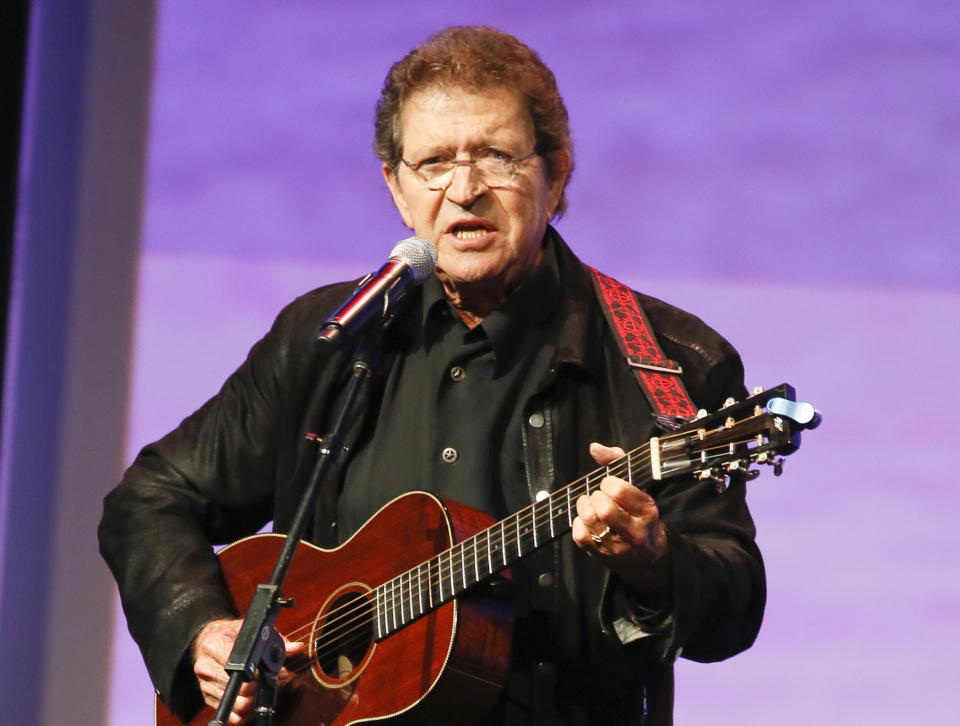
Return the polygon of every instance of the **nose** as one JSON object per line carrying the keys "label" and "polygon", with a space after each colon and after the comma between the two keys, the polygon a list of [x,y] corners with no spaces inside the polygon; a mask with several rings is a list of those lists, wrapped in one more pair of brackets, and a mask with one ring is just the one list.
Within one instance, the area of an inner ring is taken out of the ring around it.
{"label": "nose", "polygon": [[466,160],[462,160],[457,163],[452,172],[451,181],[445,192],[446,198],[461,207],[469,207],[488,190],[473,162]]}

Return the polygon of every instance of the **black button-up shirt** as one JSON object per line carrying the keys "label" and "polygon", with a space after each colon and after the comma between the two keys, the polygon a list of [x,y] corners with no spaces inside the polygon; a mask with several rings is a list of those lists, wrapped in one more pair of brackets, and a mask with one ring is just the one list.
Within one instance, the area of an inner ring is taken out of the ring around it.
{"label": "black button-up shirt", "polygon": [[534,393],[553,356],[560,320],[559,303],[561,292],[553,245],[547,242],[542,259],[529,279],[510,295],[503,305],[473,329],[468,329],[444,295],[439,279],[430,278],[392,327],[389,334],[402,337],[404,351],[386,379],[372,436],[350,460],[338,506],[338,530],[341,541],[354,532],[385,503],[409,490],[425,490],[502,518],[530,503],[522,456],[521,423],[524,402]]}

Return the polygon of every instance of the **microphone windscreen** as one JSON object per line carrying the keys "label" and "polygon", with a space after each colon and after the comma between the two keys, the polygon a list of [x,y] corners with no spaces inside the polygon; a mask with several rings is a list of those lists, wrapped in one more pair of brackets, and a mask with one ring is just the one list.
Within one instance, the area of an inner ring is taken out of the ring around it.
{"label": "microphone windscreen", "polygon": [[402,240],[395,245],[390,254],[390,258],[400,258],[409,264],[412,270],[414,279],[418,284],[424,282],[434,271],[436,266],[438,253],[437,249],[433,242],[425,238],[414,236]]}

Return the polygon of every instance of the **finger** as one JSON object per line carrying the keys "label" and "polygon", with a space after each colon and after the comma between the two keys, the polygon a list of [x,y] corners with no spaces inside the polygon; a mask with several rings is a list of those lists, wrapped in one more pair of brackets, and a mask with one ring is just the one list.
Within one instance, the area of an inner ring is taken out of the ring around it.
{"label": "finger", "polygon": [[579,548],[591,556],[599,555],[608,556],[611,552],[609,547],[617,542],[613,537],[613,530],[607,531],[605,528],[599,532],[593,532],[584,525],[582,520],[578,517],[574,522],[571,532],[573,541]]}
{"label": "finger", "polygon": [[575,543],[582,549],[590,553],[596,549],[597,544],[593,537],[600,534],[604,527],[597,518],[591,507],[587,496],[583,495],[576,500],[577,516],[574,520],[571,531],[571,535]]}
{"label": "finger", "polygon": [[588,533],[591,532],[597,534],[603,529],[605,525],[594,508],[592,495],[582,495],[576,499],[576,507],[578,518],[580,519]]}
{"label": "finger", "polygon": [[[256,687],[255,682],[245,682],[241,686],[235,699],[231,713],[230,723],[240,723],[252,714],[255,703]],[[201,683],[201,690],[206,704],[213,708],[217,708],[224,695],[225,687],[211,682]]]}
{"label": "finger", "polygon": [[597,533],[592,532],[586,525],[581,517],[576,517],[571,531],[571,535],[576,544],[583,549],[590,549],[595,548],[596,544],[592,536]]}
{"label": "finger", "polygon": [[255,705],[255,699],[253,695],[238,695],[234,703],[234,705],[227,723],[237,725],[248,722],[251,718],[253,714]]}
{"label": "finger", "polygon": [[[605,555],[613,554],[622,547],[623,542],[613,517],[600,516],[593,503],[600,502],[602,509],[608,510],[615,506],[606,497],[595,492],[589,496],[583,496],[577,500],[578,516],[573,523],[574,539],[580,547],[589,553],[597,553]],[[626,516],[621,513],[621,517]]]}
{"label": "finger", "polygon": [[612,447],[606,446],[597,442],[592,442],[589,447],[589,452],[598,465],[606,465],[617,459],[625,456],[625,451],[620,447]]}
{"label": "finger", "polygon": [[292,641],[284,637],[285,652],[287,656],[297,656],[305,654],[307,651],[307,643],[302,641]]}
{"label": "finger", "polygon": [[659,526],[659,510],[654,500],[646,494],[618,480],[605,480],[602,489],[591,494],[591,506],[596,513],[599,519],[611,525],[621,538],[633,544],[646,543],[651,536],[651,529]]}
{"label": "finger", "polygon": [[[593,493],[600,493],[606,497],[621,510],[633,516],[646,516],[657,510],[654,499],[648,494],[625,480],[615,477],[605,477],[601,482],[599,489]],[[605,518],[605,512],[598,509],[595,505],[601,518]]]}
{"label": "finger", "polygon": [[608,526],[617,535],[629,530],[632,523],[632,516],[614,501],[604,492],[598,490],[591,493],[589,497],[589,509],[593,511],[597,524],[589,528],[598,535]]}

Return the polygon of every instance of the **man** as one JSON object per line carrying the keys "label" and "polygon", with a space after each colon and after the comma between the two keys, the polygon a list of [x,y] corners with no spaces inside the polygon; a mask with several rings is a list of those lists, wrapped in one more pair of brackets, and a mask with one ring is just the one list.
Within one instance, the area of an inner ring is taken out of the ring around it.
{"label": "man", "polygon": [[[599,441],[638,445],[658,433],[648,403],[626,365],[592,288],[588,271],[547,223],[566,208],[565,190],[573,165],[566,112],[549,69],[514,37],[486,28],[454,27],[431,38],[390,69],[378,106],[375,147],[388,188],[406,226],[438,245],[437,274],[411,295],[383,336],[383,361],[349,440],[341,479],[320,497],[309,538],[327,548],[346,541],[378,508],[405,491],[422,488],[501,518],[624,453]],[[712,482],[663,481],[645,491],[612,475],[577,502],[571,537],[551,542],[512,569],[516,631],[504,694],[486,717],[488,724],[671,723],[673,662],[681,653],[696,660],[719,660],[750,646],[761,624],[765,577],[741,480],[720,494]],[[240,624],[210,545],[249,535],[271,519],[280,533],[288,527],[316,452],[304,433],[327,430],[350,362],[349,349],[331,354],[315,338],[324,320],[350,292],[350,283],[318,289],[289,305],[218,394],[164,439],[145,448],[106,501],[100,548],[117,577],[128,622],[163,701],[179,716],[191,716],[203,701],[215,706],[227,679],[222,669]],[[657,300],[637,295],[666,354],[682,365],[684,381],[697,406],[714,409],[728,396],[743,396],[742,364],[732,347],[696,318]],[[253,688],[246,684],[230,721],[237,724],[251,715]],[[304,656],[308,646],[291,637],[287,657]]]}

